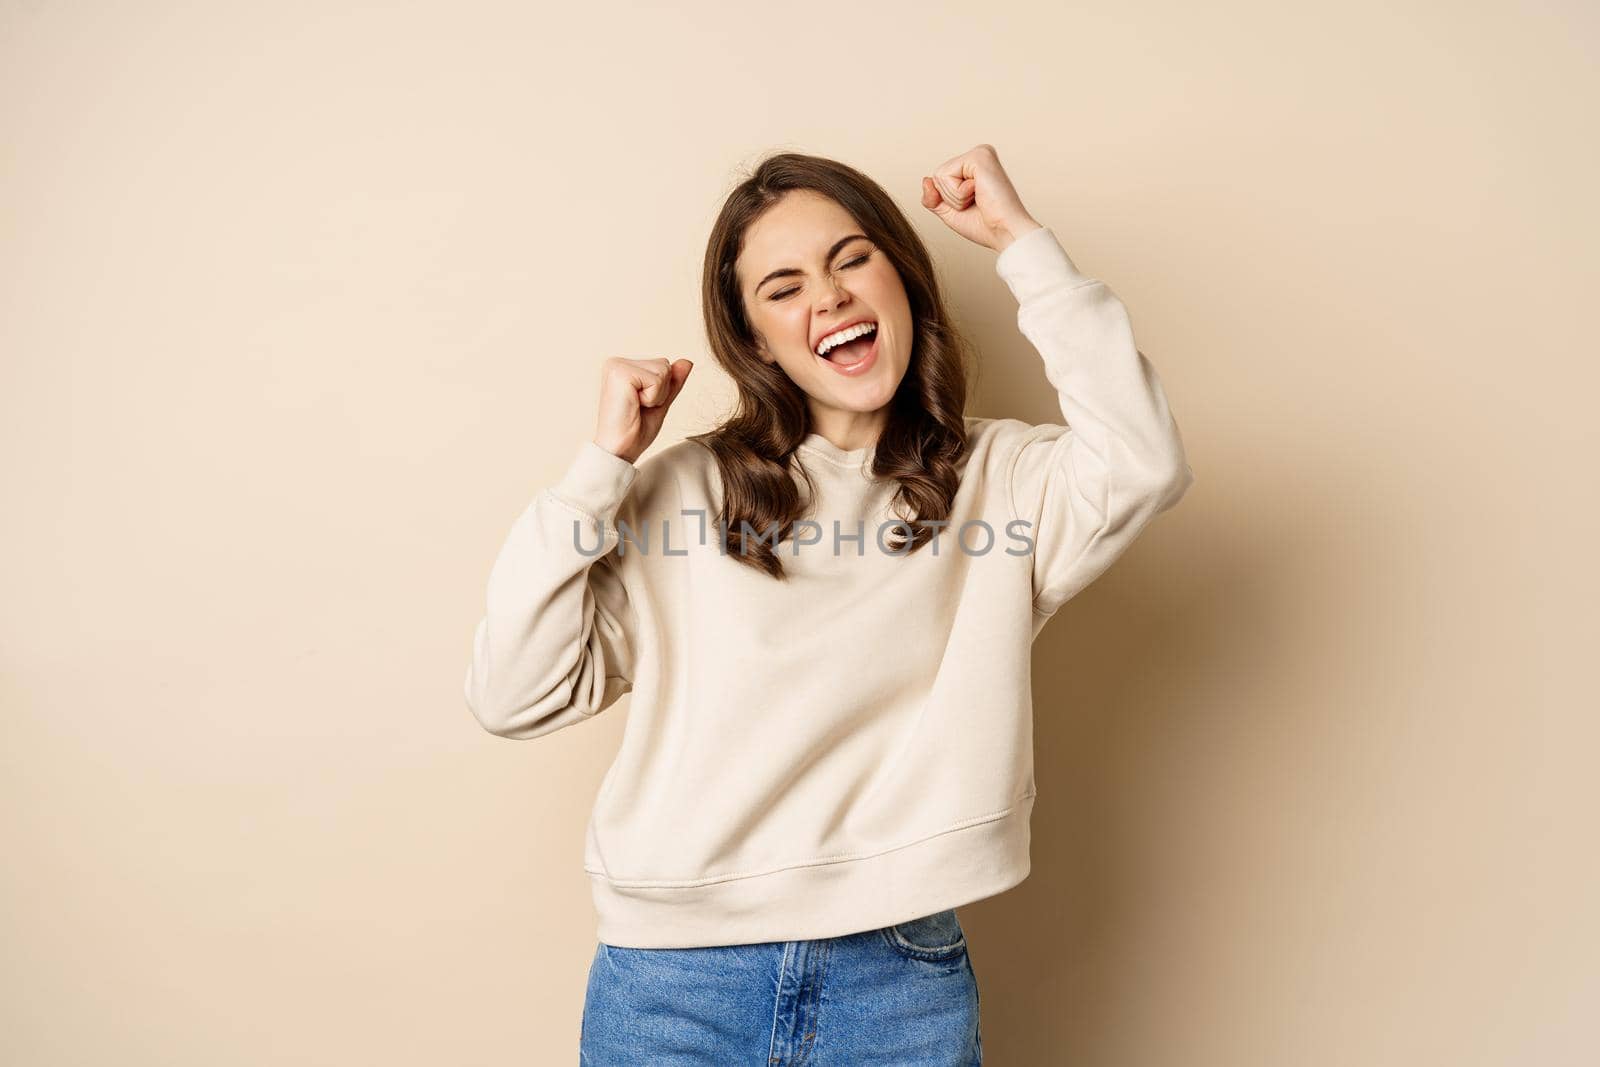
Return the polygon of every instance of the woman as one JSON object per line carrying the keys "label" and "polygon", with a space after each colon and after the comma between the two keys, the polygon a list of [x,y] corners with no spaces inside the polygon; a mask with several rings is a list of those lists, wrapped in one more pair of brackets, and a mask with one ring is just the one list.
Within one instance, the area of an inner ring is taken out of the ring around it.
{"label": "woman", "polygon": [[584,852],[600,923],[581,1029],[585,1064],[980,1063],[977,983],[955,907],[1000,893],[1026,877],[1032,799],[1030,645],[1048,618],[1107,567],[1194,479],[1156,372],[1136,348],[1125,308],[1107,286],[1078,271],[1052,233],[1028,214],[990,145],[975,146],[922,179],[922,205],[963,237],[997,253],[996,270],[1018,302],[1018,326],[1042,357],[1067,425],[966,416],[966,348],[947,313],[927,250],[889,196],[872,180],[837,161],[786,152],[767,159],[727,197],[704,256],[703,301],[711,350],[737,386],[737,410],[720,426],[641,458],[689,376],[690,360],[612,358],[604,364],[597,432],[517,519],[494,564],[465,687],[468,705],[485,728],[505,738],[536,738],[598,714],[632,691],[623,742],[596,795]]}

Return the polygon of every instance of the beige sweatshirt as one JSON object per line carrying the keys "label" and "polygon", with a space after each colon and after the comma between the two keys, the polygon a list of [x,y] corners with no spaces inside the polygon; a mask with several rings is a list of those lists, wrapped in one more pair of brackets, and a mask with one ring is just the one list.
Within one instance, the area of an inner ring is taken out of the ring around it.
{"label": "beige sweatshirt", "polygon": [[681,440],[633,464],[586,440],[556,483],[538,493],[513,524],[488,577],[486,614],[476,628],[464,696],[482,727],[503,738],[530,739],[588,720],[631,692],[621,745],[596,794],[583,852],[604,943],[630,947],[684,947],[828,937],[894,924],[995,895],[1027,876],[1033,797],[1030,645],[1050,616],[1108,567],[1195,480],[1158,376],[1136,347],[1125,306],[1105,284],[1081,273],[1047,227],[1015,239],[994,265],[1018,302],[1017,326],[1041,355],[1067,426],[968,416],[969,445],[948,526],[915,554],[895,554],[894,482],[870,477],[871,447],[847,451],[812,433],[795,453],[817,482],[811,526],[778,547],[789,579],[773,580],[728,556],[717,535],[720,477],[709,451]]}

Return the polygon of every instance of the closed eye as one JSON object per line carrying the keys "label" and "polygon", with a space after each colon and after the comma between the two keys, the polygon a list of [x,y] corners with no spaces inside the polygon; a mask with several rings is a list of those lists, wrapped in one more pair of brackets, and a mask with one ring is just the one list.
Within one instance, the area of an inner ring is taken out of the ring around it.
{"label": "closed eye", "polygon": [[[798,287],[790,287],[769,295],[770,300],[782,300],[798,291]],[[872,252],[866,252],[846,263],[841,265],[844,268],[852,268],[863,264],[870,256]]]}

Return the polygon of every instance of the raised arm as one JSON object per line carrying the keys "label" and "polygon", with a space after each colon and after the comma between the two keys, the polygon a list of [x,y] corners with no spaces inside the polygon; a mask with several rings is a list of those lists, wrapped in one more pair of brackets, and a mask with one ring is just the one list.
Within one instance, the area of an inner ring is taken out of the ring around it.
{"label": "raised arm", "polygon": [[1021,435],[1006,464],[1012,514],[1033,522],[1033,610],[1046,617],[1102,574],[1158,514],[1176,504],[1195,479],[1154,366],[1137,350],[1126,307],[1107,285],[1080,272],[1048,227],[1038,227],[1018,237],[1001,251],[994,266],[1018,301],[1017,326],[1043,357],[1046,376],[1056,391],[1066,425],[1042,424]]}
{"label": "raised arm", "polygon": [[467,706],[488,732],[512,739],[532,739],[584,720],[608,707],[631,688],[635,649],[635,618],[618,568],[616,515],[639,471],[636,465],[586,440],[559,481],[540,491],[514,523],[490,571],[485,614],[476,627],[464,688]]}

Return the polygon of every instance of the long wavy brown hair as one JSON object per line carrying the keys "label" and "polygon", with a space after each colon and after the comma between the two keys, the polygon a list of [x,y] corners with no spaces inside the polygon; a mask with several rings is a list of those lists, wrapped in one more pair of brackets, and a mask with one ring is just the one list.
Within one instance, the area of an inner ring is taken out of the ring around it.
{"label": "long wavy brown hair", "polygon": [[[957,462],[967,448],[964,414],[971,349],[948,315],[930,256],[917,233],[885,190],[868,176],[841,162],[813,155],[784,152],[765,157],[728,195],[712,229],[703,261],[702,304],[710,350],[738,388],[735,412],[715,429],[688,437],[711,449],[720,470],[723,493],[719,524],[729,556],[781,580],[786,576],[775,546],[792,537],[816,490],[808,471],[794,460],[794,451],[812,429],[805,394],[778,365],[760,360],[734,267],[747,229],[790,191],[809,190],[826,195],[843,207],[898,271],[908,298],[915,336],[906,372],[890,404],[889,418],[874,450],[871,474],[900,482],[891,506],[911,534],[887,543],[895,551],[915,552],[934,536],[928,522],[948,519],[959,481]],[[803,500],[793,477],[798,469],[809,493]]]}

